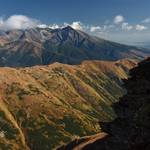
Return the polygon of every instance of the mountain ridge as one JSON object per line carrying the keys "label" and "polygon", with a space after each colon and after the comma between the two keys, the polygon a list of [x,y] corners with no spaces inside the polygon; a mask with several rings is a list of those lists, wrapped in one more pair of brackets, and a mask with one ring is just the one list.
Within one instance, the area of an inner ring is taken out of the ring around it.
{"label": "mountain ridge", "polygon": [[[115,115],[111,108],[112,103],[116,102],[125,91],[122,87],[122,78],[127,78],[129,69],[136,65],[136,61],[127,59],[115,62],[95,61],[86,61],[79,65],[72,65],[56,63],[45,66],[37,66],[21,68],[0,67],[0,91],[1,95],[6,111],[4,111],[0,106],[0,133],[3,133],[3,137],[0,136],[0,145],[5,149],[19,150],[20,149],[27,150],[27,147],[32,150],[45,150],[54,149],[60,145],[70,142],[78,136],[85,136],[94,134],[100,132],[99,120],[104,121],[112,120],[115,116]],[[13,117],[17,126],[8,119],[10,113]],[[25,139],[25,148],[23,149],[23,139]],[[24,137],[20,138],[23,133]],[[1,126],[1,125],[5,124],[5,126]]]}
{"label": "mountain ridge", "polygon": [[46,28],[46,29],[39,28],[22,30],[13,30],[5,32],[3,31],[0,35],[0,41],[1,45],[0,50],[0,63],[1,67],[7,66],[12,67],[24,67],[38,65],[47,65],[54,62],[58,62],[68,64],[79,64],[85,60],[117,60],[125,58],[143,59],[149,55],[150,51],[146,49],[138,48],[133,46],[129,46],[113,42],[106,40],[93,36],[87,34],[82,31],[76,30],[69,26],[61,29],[50,29]]}

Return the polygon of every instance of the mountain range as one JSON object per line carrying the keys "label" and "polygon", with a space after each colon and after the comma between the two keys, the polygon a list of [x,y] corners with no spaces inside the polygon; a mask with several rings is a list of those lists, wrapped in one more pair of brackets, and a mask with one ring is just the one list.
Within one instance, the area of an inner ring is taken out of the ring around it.
{"label": "mountain range", "polygon": [[[66,27],[57,29],[43,28],[39,28],[20,30],[0,31],[0,119],[0,149],[5,150],[49,150],[56,149],[71,150],[74,148],[78,150],[85,148],[94,149],[96,143],[104,139],[114,134],[115,140],[106,143],[111,147],[111,142],[115,145],[117,137],[123,141],[129,140],[124,138],[121,133],[125,134],[126,130],[132,133],[132,128],[128,129],[128,123],[124,132],[120,132],[122,130],[122,122],[117,122],[119,117],[123,120],[113,107],[115,102],[119,105],[119,98],[126,94],[126,91],[123,84],[123,79],[127,79],[129,70],[136,66],[138,61],[150,55],[150,49],[142,48],[117,43],[93,36],[68,26]],[[134,83],[130,94],[134,93],[141,85],[141,81],[138,77],[139,85]],[[126,111],[127,117],[133,113],[129,108],[129,115]],[[123,103],[122,111],[126,108],[126,104]],[[130,100],[131,96],[127,101],[127,105],[130,105]],[[132,118],[128,118],[134,126]],[[89,147],[90,142],[93,148]],[[145,88],[142,83],[143,90]],[[137,70],[137,74],[140,75]],[[70,144],[63,146],[68,143]],[[148,111],[144,109],[143,111]]]}
{"label": "mountain range", "polygon": [[133,44],[139,47],[149,48],[150,46],[150,41],[148,42],[136,42]]}
{"label": "mountain range", "polygon": [[79,64],[85,60],[117,60],[127,58],[142,59],[150,55],[150,51],[145,48],[140,48],[133,46],[129,46],[113,42],[89,35],[81,31],[73,29],[69,26],[57,29],[41,28],[28,29],[24,30],[20,30],[0,31],[0,66],[21,67],[31,66],[38,65],[47,65],[54,62],[58,62],[68,64]]}

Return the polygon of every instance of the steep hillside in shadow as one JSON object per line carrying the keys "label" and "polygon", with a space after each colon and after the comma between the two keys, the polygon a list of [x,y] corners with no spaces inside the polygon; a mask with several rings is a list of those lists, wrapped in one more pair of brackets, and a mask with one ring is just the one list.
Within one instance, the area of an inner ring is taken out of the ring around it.
{"label": "steep hillside in shadow", "polygon": [[125,91],[122,87],[122,79],[127,77],[127,71],[137,64],[131,60],[122,60],[114,62],[96,61],[87,61],[81,64],[82,65],[73,66],[56,63],[48,66],[39,66],[28,68],[19,69],[11,68],[0,68],[0,91],[1,95],[0,106],[0,145],[2,149],[13,150],[25,149],[36,150],[49,150],[55,147],[72,141],[75,137],[82,136],[92,135],[100,131],[99,120],[104,121],[111,121],[116,117],[114,112],[111,107],[113,103],[118,101],[119,97],[121,97]]}
{"label": "steep hillside in shadow", "polygon": [[75,141],[71,143],[66,146],[59,148],[62,150],[117,150],[149,150],[150,148],[150,58],[148,58],[148,59],[140,63],[137,67],[133,68],[130,72],[131,77],[127,80],[124,81],[125,86],[127,90],[127,94],[120,99],[120,101],[114,104],[113,107],[117,116],[117,117],[114,121],[110,122],[100,122],[103,131],[105,132],[104,136],[102,136],[103,134],[96,135],[92,137],[89,141],[88,139],[90,138],[85,138],[84,140],[80,139]]}

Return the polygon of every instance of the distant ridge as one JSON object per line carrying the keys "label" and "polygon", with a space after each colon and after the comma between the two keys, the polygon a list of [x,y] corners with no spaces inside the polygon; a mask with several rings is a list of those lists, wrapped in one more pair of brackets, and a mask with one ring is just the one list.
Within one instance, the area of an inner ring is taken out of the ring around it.
{"label": "distant ridge", "polygon": [[123,58],[127,58],[142,59],[150,55],[150,51],[146,49],[142,48],[138,48],[133,46],[129,46],[109,41],[93,36],[87,34],[82,31],[76,30],[68,26],[64,28],[54,29],[44,28],[46,29],[39,28],[20,30],[0,31],[0,66],[21,67],[31,66],[38,65],[47,65],[54,62],[58,62],[68,64],[79,64],[85,60],[118,60]]}

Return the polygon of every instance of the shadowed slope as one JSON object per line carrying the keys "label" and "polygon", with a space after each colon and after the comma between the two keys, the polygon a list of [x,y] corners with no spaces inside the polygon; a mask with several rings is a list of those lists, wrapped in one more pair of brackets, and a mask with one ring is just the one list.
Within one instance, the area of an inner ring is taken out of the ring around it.
{"label": "shadowed slope", "polygon": [[98,140],[93,142],[89,141],[83,146],[84,147],[79,148],[79,144],[72,145],[60,148],[62,150],[70,150],[74,149],[78,146],[78,150],[112,150],[149,150],[150,148],[150,58],[148,58],[148,59],[140,63],[137,67],[133,68],[130,72],[131,77],[127,80],[124,81],[126,89],[127,89],[127,94],[121,98],[119,102],[113,104],[113,107],[117,116],[117,117],[114,121],[110,122],[100,122],[103,131],[107,133],[109,135],[102,139],[98,139]]}

